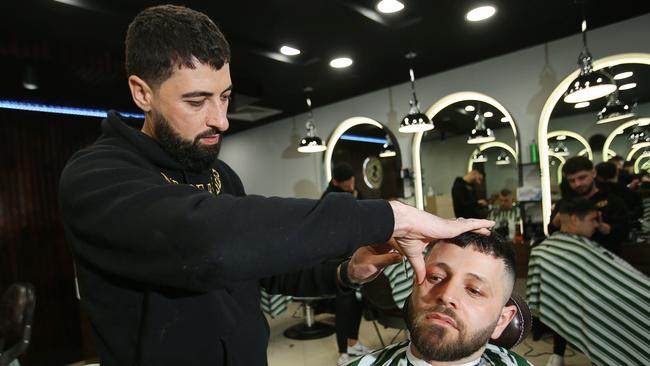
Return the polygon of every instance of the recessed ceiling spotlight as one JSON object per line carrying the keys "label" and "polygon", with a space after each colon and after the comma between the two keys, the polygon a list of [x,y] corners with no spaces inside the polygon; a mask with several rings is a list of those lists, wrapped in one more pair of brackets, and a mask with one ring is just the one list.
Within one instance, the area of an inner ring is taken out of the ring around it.
{"label": "recessed ceiling spotlight", "polygon": [[627,72],[622,72],[618,74],[617,74],[613,77],[615,81],[616,80],[620,80],[631,77],[633,74],[633,72],[631,71],[625,71]]}
{"label": "recessed ceiling spotlight", "polygon": [[493,117],[493,113],[490,111],[488,111],[484,113],[484,117],[487,118]]}
{"label": "recessed ceiling spotlight", "polygon": [[382,0],[377,3],[376,7],[379,12],[387,14],[398,12],[404,9],[404,5],[402,2],[395,0]]}
{"label": "recessed ceiling spotlight", "polygon": [[473,9],[468,12],[465,17],[467,21],[474,22],[482,21],[491,17],[496,13],[496,7],[488,5],[486,6],[481,6]]}
{"label": "recessed ceiling spotlight", "polygon": [[560,135],[556,137],[556,140],[559,141],[566,140],[566,135]]}
{"label": "recessed ceiling spotlight", "polygon": [[627,83],[629,84],[624,84],[618,87],[619,90],[626,90],[631,89],[636,87],[638,85],[635,83]]}
{"label": "recessed ceiling spotlight", "polygon": [[590,102],[586,101],[584,102],[582,102],[574,104],[574,108],[579,109],[587,107],[590,105]]}
{"label": "recessed ceiling spotlight", "polygon": [[509,118],[505,116],[501,118],[500,121],[504,123],[508,123],[509,122]]}
{"label": "recessed ceiling spotlight", "polygon": [[353,62],[351,58],[346,57],[339,57],[341,58],[336,58],[331,60],[329,64],[332,68],[346,68],[352,65]]}
{"label": "recessed ceiling spotlight", "polygon": [[475,111],[475,107],[472,105],[467,105],[464,109],[466,110],[464,111],[471,112]]}
{"label": "recessed ceiling spotlight", "polygon": [[300,50],[290,46],[284,45],[280,48],[280,52],[285,55],[289,56],[293,56],[298,55],[302,52]]}

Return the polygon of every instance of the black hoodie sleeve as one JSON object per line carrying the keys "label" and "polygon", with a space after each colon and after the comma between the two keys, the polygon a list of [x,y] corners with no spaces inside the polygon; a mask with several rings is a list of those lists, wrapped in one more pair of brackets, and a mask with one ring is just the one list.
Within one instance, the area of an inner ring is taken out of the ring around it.
{"label": "black hoodie sleeve", "polygon": [[67,238],[78,259],[104,273],[147,284],[202,291],[225,287],[233,282],[257,279],[314,266],[324,260],[348,253],[363,245],[386,241],[392,233],[394,222],[390,205],[384,200],[357,201],[350,194],[332,194],[319,201],[303,199],[269,198],[258,196],[239,197],[228,194],[214,195],[188,185],[169,184],[144,159],[129,151],[96,146],[73,157],[64,170],[60,182],[60,204]]}

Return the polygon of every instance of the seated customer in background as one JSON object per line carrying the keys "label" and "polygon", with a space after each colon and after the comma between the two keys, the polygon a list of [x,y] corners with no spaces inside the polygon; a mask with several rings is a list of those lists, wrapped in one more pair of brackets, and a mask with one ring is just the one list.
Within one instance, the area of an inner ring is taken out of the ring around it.
{"label": "seated customer in background", "polygon": [[515,237],[516,226],[521,224],[521,216],[519,208],[513,205],[513,197],[512,193],[509,189],[505,188],[500,191],[500,192],[496,201],[497,205],[489,211],[487,219],[495,221],[495,226],[493,229],[511,241],[513,241]]}
{"label": "seated customer in background", "polygon": [[441,240],[434,244],[426,256],[426,279],[421,285],[414,281],[413,290],[406,307],[406,322],[412,340],[395,344],[364,356],[347,365],[355,366],[426,365],[531,365],[518,355],[503,348],[488,344],[489,339],[498,338],[517,312],[516,306],[505,306],[511,295],[515,279],[513,248],[499,234],[493,233],[489,236],[483,236],[473,233],[465,233],[454,238]]}
{"label": "seated customer in background", "polygon": [[597,365],[650,365],[650,338],[648,334],[650,323],[650,279],[598,243],[589,239],[599,227],[599,211],[594,203],[583,198],[563,200],[559,208],[560,231],[554,233],[531,251],[527,284],[527,301],[532,312],[538,316],[540,321],[552,329],[556,334],[554,341],[554,353],[547,364],[555,366],[564,365],[563,356],[567,341],[574,345]]}

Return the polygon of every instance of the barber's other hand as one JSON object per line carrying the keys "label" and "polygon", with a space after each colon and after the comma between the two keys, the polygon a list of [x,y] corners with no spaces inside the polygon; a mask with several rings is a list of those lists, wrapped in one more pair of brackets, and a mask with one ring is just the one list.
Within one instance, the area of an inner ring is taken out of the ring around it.
{"label": "barber's other hand", "polygon": [[426,273],[423,252],[427,244],[436,239],[451,238],[468,231],[472,231],[489,236],[489,230],[495,223],[489,220],[475,219],[464,219],[450,220],[441,218],[397,201],[389,201],[393,210],[395,223],[393,238],[398,245],[398,249],[410,262],[415,272],[418,284],[423,283]]}
{"label": "barber's other hand", "polygon": [[358,248],[353,254],[348,265],[348,276],[350,281],[357,284],[363,284],[374,280],[382,271],[386,267],[392,264],[399,263],[402,257],[400,254],[393,251],[393,247],[389,244],[376,244],[378,245],[365,246]]}

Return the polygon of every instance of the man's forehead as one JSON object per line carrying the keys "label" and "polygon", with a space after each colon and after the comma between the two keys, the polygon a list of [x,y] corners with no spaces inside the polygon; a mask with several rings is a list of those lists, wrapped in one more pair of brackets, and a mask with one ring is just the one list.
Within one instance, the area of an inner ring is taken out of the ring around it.
{"label": "man's forehead", "polygon": [[583,170],[572,174],[568,174],[567,177],[570,179],[586,176],[590,175],[593,172],[589,170]]}

